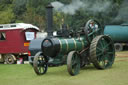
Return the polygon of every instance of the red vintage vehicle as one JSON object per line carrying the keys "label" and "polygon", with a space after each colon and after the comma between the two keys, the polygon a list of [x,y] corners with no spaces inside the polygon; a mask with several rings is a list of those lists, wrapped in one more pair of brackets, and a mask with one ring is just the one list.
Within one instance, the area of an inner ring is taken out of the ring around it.
{"label": "red vintage vehicle", "polygon": [[20,23],[16,23],[14,24],[1,24],[0,27],[0,62],[4,62],[8,64],[12,64],[16,63],[17,59],[21,58],[24,59],[28,59],[27,54],[28,56],[28,49],[30,41],[30,40],[35,39],[36,35],[36,34],[39,30],[39,28],[35,26],[30,24]]}

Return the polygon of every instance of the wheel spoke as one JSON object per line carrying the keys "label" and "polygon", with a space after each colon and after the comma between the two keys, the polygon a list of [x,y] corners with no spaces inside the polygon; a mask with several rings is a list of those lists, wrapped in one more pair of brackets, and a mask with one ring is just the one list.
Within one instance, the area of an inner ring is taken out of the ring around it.
{"label": "wheel spoke", "polygon": [[110,44],[111,46],[111,42],[107,44],[104,48],[110,47],[109,46]]}
{"label": "wheel spoke", "polygon": [[106,54],[104,57],[104,61],[108,60],[108,56]]}
{"label": "wheel spoke", "polygon": [[103,47],[105,46],[105,42],[104,39],[101,39],[101,40]]}
{"label": "wheel spoke", "polygon": [[103,50],[103,48],[104,46],[102,42],[100,40],[100,45]]}
{"label": "wheel spoke", "polygon": [[108,54],[108,57],[109,63],[113,63],[114,58],[112,57],[114,56],[112,52],[110,53],[112,54]]}
{"label": "wheel spoke", "polygon": [[109,62],[108,57],[107,55],[104,55],[102,59],[102,62],[103,64],[102,65],[104,69],[108,63]]}
{"label": "wheel spoke", "polygon": [[106,52],[110,55],[114,53],[115,52]]}
{"label": "wheel spoke", "polygon": [[77,53],[75,51],[71,51],[68,55],[67,62],[67,66],[69,74],[73,76],[79,73],[80,68],[80,64],[79,60],[80,60]]}
{"label": "wheel spoke", "polygon": [[47,59],[46,61],[47,58],[43,56],[41,52],[39,52],[35,55],[33,63],[34,70],[37,75],[42,75],[46,73],[47,71],[47,66],[48,68],[47,63]]}
{"label": "wheel spoke", "polygon": [[98,50],[102,52],[102,49],[98,47],[97,48]]}
{"label": "wheel spoke", "polygon": [[94,34],[95,32],[94,31],[90,33],[87,35],[90,36]]}
{"label": "wheel spoke", "polygon": [[87,40],[89,43],[90,44],[93,38],[100,34],[102,33],[100,32],[99,34],[99,32],[101,29],[101,25],[99,24],[100,23],[95,20],[90,20],[86,23],[85,28],[85,33]]}
{"label": "wheel spoke", "polygon": [[101,61],[105,61],[105,55],[103,55],[102,54]]}
{"label": "wheel spoke", "polygon": [[105,61],[107,61],[105,66],[106,68],[112,65],[111,57],[107,54],[107,60]]}
{"label": "wheel spoke", "polygon": [[97,57],[103,55],[103,53],[101,52],[97,54]]}
{"label": "wheel spoke", "polygon": [[39,69],[38,69],[41,74],[41,67],[39,65]]}
{"label": "wheel spoke", "polygon": [[74,55],[74,60],[72,60],[73,64],[72,65],[75,69],[75,67],[77,64],[77,57],[78,56]]}
{"label": "wheel spoke", "polygon": [[115,58],[113,57],[115,57],[114,52],[115,52],[114,49],[113,41],[111,41],[111,40],[108,36],[102,35],[101,36],[97,36],[96,39],[95,37],[91,44],[90,48],[91,52],[90,50],[90,56],[92,60],[91,60],[95,67],[99,69],[104,69],[112,66],[113,63]]}

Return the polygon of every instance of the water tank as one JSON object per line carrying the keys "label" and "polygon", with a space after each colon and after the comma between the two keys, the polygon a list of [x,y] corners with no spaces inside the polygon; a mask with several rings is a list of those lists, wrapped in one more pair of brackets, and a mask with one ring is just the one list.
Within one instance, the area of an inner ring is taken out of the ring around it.
{"label": "water tank", "polygon": [[124,24],[120,25],[106,25],[104,29],[104,33],[105,35],[109,35],[114,41],[115,42],[128,42],[128,25]]}

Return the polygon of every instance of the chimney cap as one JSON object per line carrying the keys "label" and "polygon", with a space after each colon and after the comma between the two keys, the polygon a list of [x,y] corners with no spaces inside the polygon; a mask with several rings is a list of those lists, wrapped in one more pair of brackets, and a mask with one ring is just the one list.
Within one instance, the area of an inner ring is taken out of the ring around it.
{"label": "chimney cap", "polygon": [[50,4],[49,4],[45,7],[48,8],[55,8]]}

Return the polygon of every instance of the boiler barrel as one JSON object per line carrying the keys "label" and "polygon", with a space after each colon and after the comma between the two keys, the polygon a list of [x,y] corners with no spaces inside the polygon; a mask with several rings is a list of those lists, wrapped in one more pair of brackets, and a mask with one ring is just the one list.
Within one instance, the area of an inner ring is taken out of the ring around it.
{"label": "boiler barrel", "polygon": [[105,35],[109,35],[113,40],[115,42],[128,42],[128,26],[124,25],[106,25],[104,29],[104,33]]}
{"label": "boiler barrel", "polygon": [[77,38],[63,39],[59,39],[60,45],[60,52],[65,53],[69,52],[73,50],[79,51],[83,49],[84,49],[85,45],[84,38],[81,37],[81,40],[80,40]]}
{"label": "boiler barrel", "polygon": [[81,38],[56,38],[48,39],[46,38],[42,43],[42,47],[41,45],[42,48],[42,52],[45,53],[43,54],[51,57],[55,57],[57,54],[62,53],[60,54],[65,54],[69,52],[74,50],[79,51],[80,51],[85,48],[86,45],[87,47],[87,42],[86,42],[84,37],[79,37]]}

